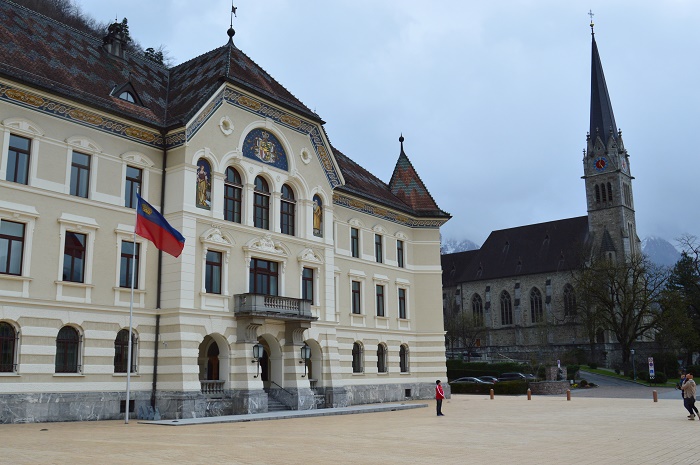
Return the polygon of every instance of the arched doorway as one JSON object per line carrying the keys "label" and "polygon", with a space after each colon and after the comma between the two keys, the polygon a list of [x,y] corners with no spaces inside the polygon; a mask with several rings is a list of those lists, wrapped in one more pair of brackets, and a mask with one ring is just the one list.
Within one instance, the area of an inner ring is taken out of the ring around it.
{"label": "arched doorway", "polygon": [[263,347],[264,352],[260,360],[261,379],[266,389],[284,387],[284,377],[283,356],[282,349],[277,339],[269,333],[259,336],[258,341]]}
{"label": "arched doorway", "polygon": [[220,363],[219,358],[219,350],[218,346],[215,341],[212,341],[207,350],[207,369],[206,373],[207,375],[206,380],[219,380]]}

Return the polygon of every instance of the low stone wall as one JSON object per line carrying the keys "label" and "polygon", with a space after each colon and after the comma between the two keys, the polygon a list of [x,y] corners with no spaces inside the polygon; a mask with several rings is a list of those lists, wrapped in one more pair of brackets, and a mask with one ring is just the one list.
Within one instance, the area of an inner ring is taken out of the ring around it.
{"label": "low stone wall", "polygon": [[528,383],[532,394],[541,395],[565,394],[568,389],[570,389],[570,383],[565,380],[561,381],[548,381],[534,382]]}

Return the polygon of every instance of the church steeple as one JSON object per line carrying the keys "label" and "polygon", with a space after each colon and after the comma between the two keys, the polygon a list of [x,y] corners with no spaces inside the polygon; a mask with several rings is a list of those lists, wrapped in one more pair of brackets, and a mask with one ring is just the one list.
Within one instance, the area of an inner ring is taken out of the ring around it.
{"label": "church steeple", "polygon": [[[618,130],[615,120],[611,103],[599,54],[594,32],[592,31],[591,89],[590,112],[590,120],[589,133],[595,145],[596,140],[596,136],[600,136],[603,144],[607,145],[611,136],[615,137]],[[593,27],[593,23],[591,23],[591,28]]]}
{"label": "church steeple", "polygon": [[636,224],[632,191],[632,177],[630,171],[629,156],[623,144],[621,132],[617,127],[613,112],[600,57],[591,21],[592,44],[591,77],[590,123],[583,163],[587,201],[589,230],[595,252],[616,260],[624,259],[641,251],[636,231]]}

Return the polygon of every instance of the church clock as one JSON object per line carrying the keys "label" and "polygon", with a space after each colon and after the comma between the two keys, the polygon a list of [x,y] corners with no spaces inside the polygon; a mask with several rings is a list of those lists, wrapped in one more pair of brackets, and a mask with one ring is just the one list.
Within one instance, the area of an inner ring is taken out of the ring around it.
{"label": "church clock", "polygon": [[607,167],[608,163],[606,158],[604,157],[598,157],[594,162],[594,166],[596,170],[600,172],[604,171]]}

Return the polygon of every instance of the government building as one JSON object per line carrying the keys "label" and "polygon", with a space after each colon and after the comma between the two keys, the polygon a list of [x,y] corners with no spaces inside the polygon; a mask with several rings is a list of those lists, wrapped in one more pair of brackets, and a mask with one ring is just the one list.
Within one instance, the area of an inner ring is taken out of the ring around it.
{"label": "government building", "polygon": [[[115,22],[102,38],[93,36],[4,0],[0,2],[0,423],[117,419],[156,409],[162,418],[185,418],[262,412],[280,409],[312,409],[433,397],[435,380],[446,376],[441,296],[440,227],[451,217],[436,204],[406,155],[402,136],[396,146],[396,166],[387,184],[331,145],[322,119],[234,45],[232,27],[219,47],[170,69],[130,50],[124,29]],[[135,235],[137,192],[185,237],[184,249],[178,258],[159,251],[152,242]],[[130,403],[125,402],[128,372],[131,385]]]}
{"label": "government building", "polygon": [[590,124],[582,160],[582,176],[587,207],[587,215],[493,231],[478,250],[442,255],[443,279],[443,304],[446,323],[462,312],[468,314],[466,337],[447,337],[446,345],[450,356],[462,356],[464,351],[494,360],[549,361],[561,358],[569,351],[583,350],[589,353],[589,360],[609,366],[619,357],[619,346],[610,332],[601,327],[586,328],[578,311],[574,274],[588,257],[595,255],[619,262],[641,253],[641,244],[637,235],[629,156],[615,120],[595,37],[592,30],[592,49],[590,103]]}

